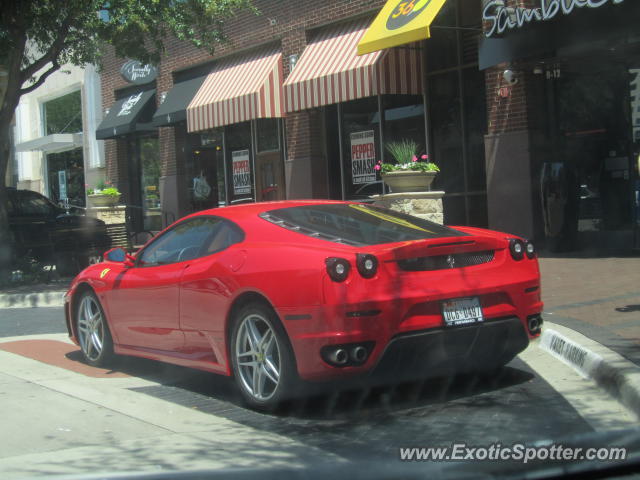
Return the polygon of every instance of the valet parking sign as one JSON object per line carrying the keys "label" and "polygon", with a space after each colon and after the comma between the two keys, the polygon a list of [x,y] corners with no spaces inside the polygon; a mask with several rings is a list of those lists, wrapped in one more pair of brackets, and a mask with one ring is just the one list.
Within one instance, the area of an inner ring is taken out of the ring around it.
{"label": "valet parking sign", "polygon": [[353,184],[362,184],[376,181],[376,173],[374,168],[376,163],[375,144],[374,130],[355,132],[351,134],[351,154],[352,176]]}
{"label": "valet parking sign", "polygon": [[251,182],[250,169],[249,150],[232,151],[232,164],[233,178],[234,194],[247,194],[251,193]]}

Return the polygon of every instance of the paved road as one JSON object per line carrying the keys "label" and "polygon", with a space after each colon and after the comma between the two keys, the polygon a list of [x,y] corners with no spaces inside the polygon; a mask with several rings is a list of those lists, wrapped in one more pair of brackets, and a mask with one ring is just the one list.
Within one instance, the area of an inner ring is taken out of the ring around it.
{"label": "paved road", "polygon": [[[487,443],[492,441],[511,442],[533,439],[554,438],[562,435],[591,431],[590,427],[571,406],[543,380],[538,377],[521,360],[515,360],[497,378],[490,381],[473,377],[467,377],[424,384],[409,384],[396,388],[379,388],[369,391],[355,391],[314,397],[306,401],[293,402],[274,414],[266,416],[243,408],[230,380],[213,375],[139,359],[127,358],[114,367],[134,377],[152,377],[158,384],[134,388],[135,392],[222,417],[256,429],[278,433],[346,457],[382,454],[400,446],[466,441]],[[5,337],[46,333],[65,333],[62,308],[5,309],[0,326],[0,335]]]}
{"label": "paved road", "polygon": [[444,445],[462,441],[482,445],[498,441],[507,444],[528,440],[554,438],[591,431],[590,427],[571,406],[544,381],[536,377],[523,362],[516,360],[495,380],[489,381],[469,376],[436,382],[407,384],[400,387],[340,392],[291,403],[275,414],[265,415],[242,408],[230,381],[198,373],[190,375],[183,381],[170,384],[138,388],[136,391],[231,420],[262,431],[276,433],[348,459],[390,457],[397,455],[397,447]]}
{"label": "paved road", "polygon": [[62,333],[66,332],[64,315],[62,307],[23,308],[0,309],[0,337],[20,336],[26,335],[57,333]]}
{"label": "paved road", "polygon": [[[191,467],[184,459],[194,458],[193,442],[206,451],[215,451],[219,462],[223,456],[234,465],[242,464],[251,449],[270,450],[269,455],[301,455],[305,462],[312,458],[318,461],[397,460],[399,447],[444,446],[461,442],[482,447],[498,441],[503,445],[549,439],[559,439],[595,431],[592,425],[556,390],[520,359],[513,360],[496,378],[486,379],[470,376],[385,388],[336,392],[289,403],[276,413],[264,414],[245,409],[230,379],[210,374],[142,359],[123,357],[100,378],[90,378],[5,352],[0,352],[0,408],[23,413],[9,419],[5,427],[11,434],[0,441],[0,468],[16,477],[44,472],[79,473],[83,467],[81,456],[109,459],[115,448],[126,456],[131,448],[138,452],[135,457],[109,464],[112,469],[146,468],[154,455],[162,456],[166,465],[162,468]],[[0,313],[1,337],[24,336],[26,342],[37,337],[65,340],[62,309],[8,309]],[[186,441],[181,425],[189,425],[187,415],[198,415],[194,432],[189,432],[185,456],[177,459],[168,435],[176,435],[175,441]],[[22,416],[33,410],[39,412],[26,430]],[[225,434],[235,443],[233,448],[223,449]],[[66,356],[76,362],[78,357],[72,353]],[[63,335],[31,335],[55,332]],[[66,463],[65,458],[76,458],[76,462]]]}

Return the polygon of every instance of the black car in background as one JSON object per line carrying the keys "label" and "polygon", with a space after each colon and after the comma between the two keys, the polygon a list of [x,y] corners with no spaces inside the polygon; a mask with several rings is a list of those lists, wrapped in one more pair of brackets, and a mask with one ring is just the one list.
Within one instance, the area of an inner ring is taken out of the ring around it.
{"label": "black car in background", "polygon": [[12,238],[12,253],[14,259],[32,258],[45,264],[54,265],[59,274],[64,275],[75,274],[109,249],[112,241],[107,234],[106,226],[103,221],[88,216],[69,213],[64,209],[59,207],[42,195],[33,191],[8,188],[8,205],[9,227]]}

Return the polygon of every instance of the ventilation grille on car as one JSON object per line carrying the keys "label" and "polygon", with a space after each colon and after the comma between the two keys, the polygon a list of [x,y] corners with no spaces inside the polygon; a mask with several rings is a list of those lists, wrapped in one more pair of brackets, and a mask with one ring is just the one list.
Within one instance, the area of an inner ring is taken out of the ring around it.
{"label": "ventilation grille on car", "polygon": [[397,261],[401,269],[407,271],[427,271],[457,268],[461,268],[478,265],[490,262],[494,259],[494,250],[484,251],[454,254],[414,258]]}

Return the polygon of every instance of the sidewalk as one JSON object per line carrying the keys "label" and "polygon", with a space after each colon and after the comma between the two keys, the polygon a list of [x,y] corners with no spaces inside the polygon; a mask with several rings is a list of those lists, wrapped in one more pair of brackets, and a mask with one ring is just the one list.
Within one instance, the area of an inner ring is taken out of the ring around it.
{"label": "sidewalk", "polygon": [[640,366],[640,257],[608,257],[604,258],[548,257],[543,255],[539,260],[542,277],[542,297],[545,304],[545,320],[560,324],[578,332],[606,346],[636,364]]}
{"label": "sidewalk", "polygon": [[63,296],[67,289],[72,279],[70,278],[53,279],[47,283],[32,285],[24,285],[8,288],[0,289],[0,309],[7,308],[55,307],[63,306]]}

